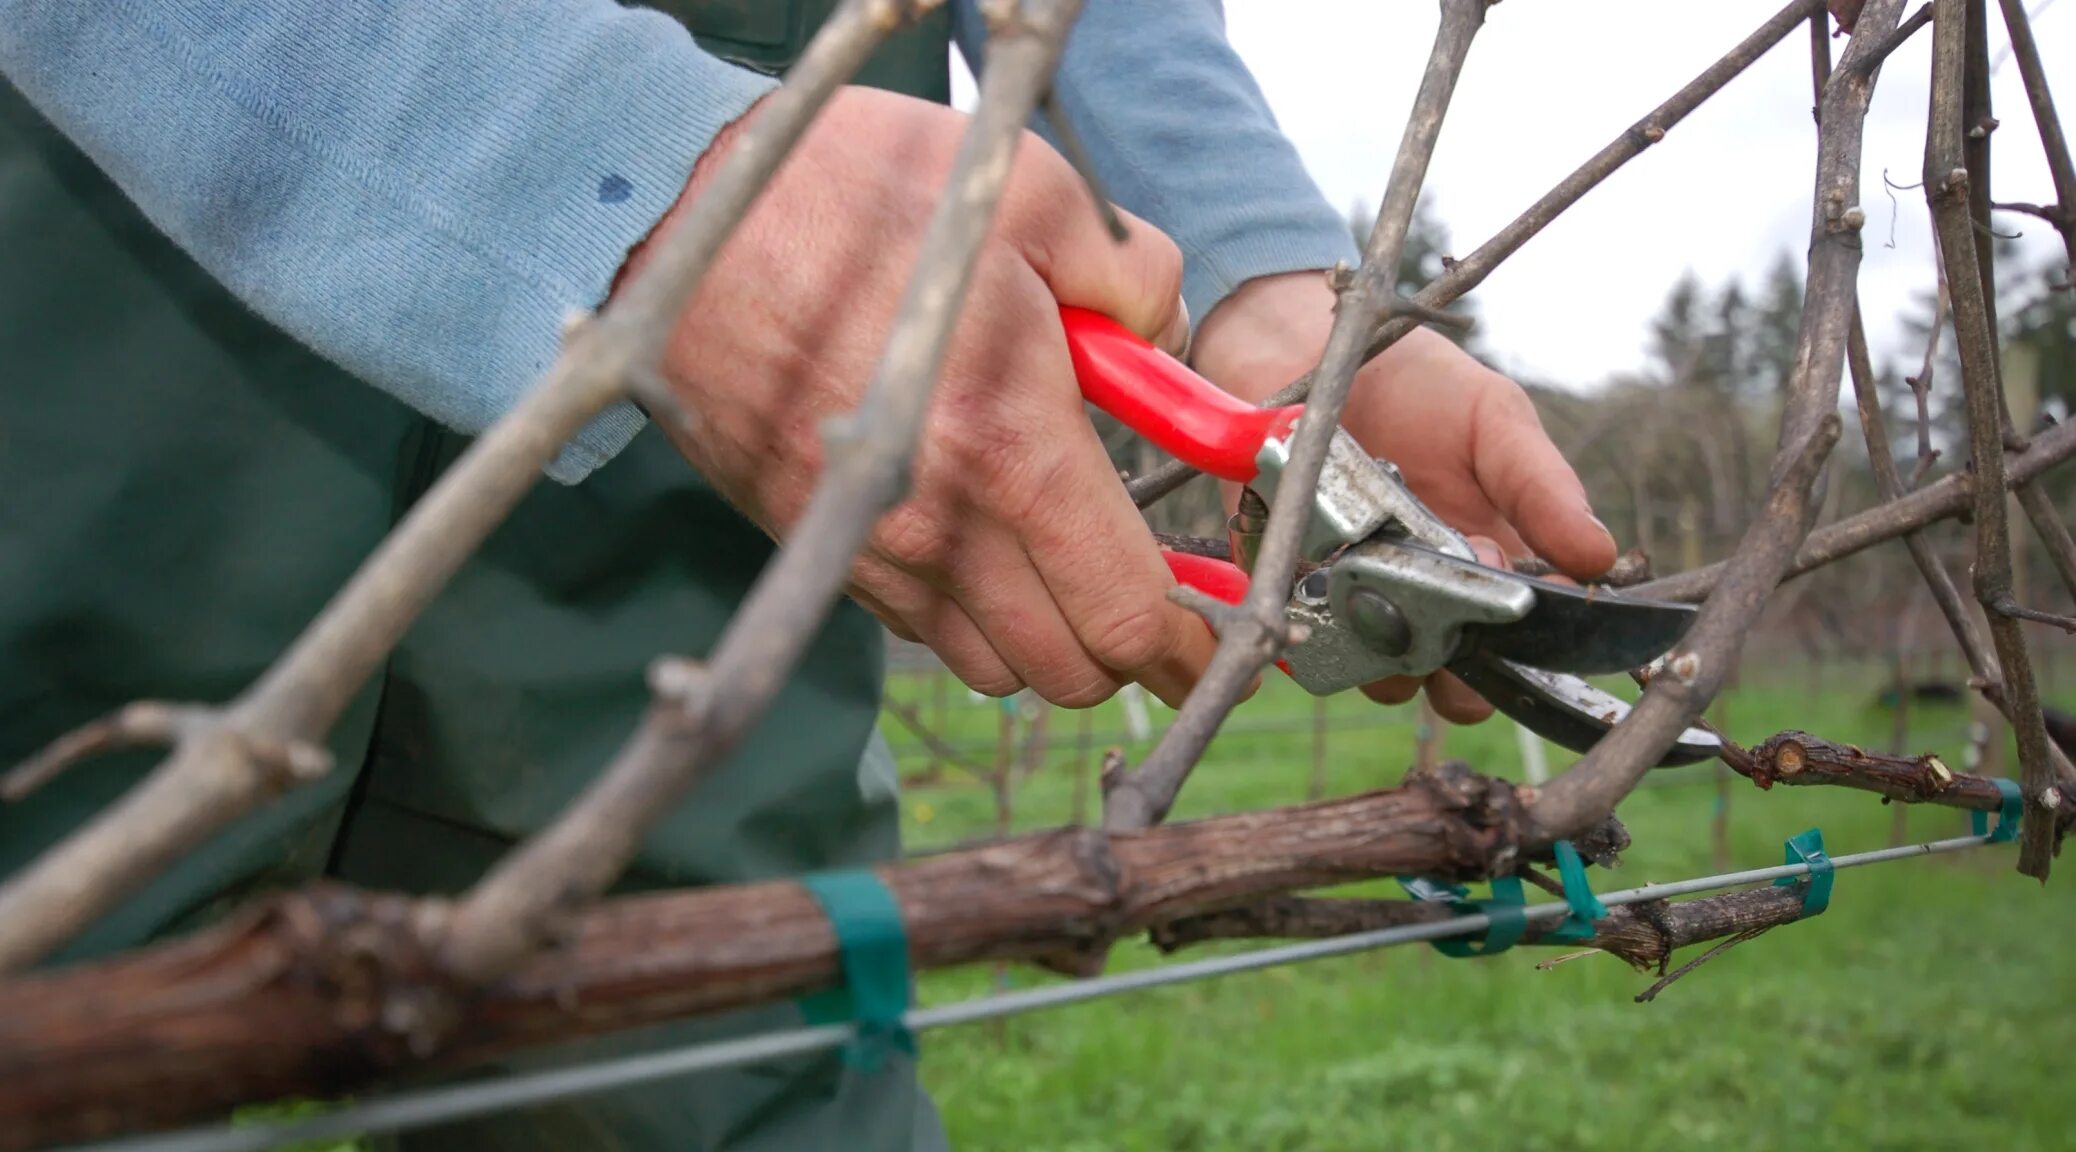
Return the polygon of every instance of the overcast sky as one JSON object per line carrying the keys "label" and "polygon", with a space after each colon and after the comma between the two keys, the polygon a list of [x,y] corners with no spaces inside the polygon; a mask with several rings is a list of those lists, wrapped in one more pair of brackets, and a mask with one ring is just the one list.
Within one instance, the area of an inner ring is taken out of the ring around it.
{"label": "overcast sky", "polygon": [[[1808,240],[1814,152],[1807,35],[1799,30],[1504,263],[1475,293],[1486,344],[1504,368],[1541,379],[1583,385],[1644,364],[1646,325],[1683,269],[1714,285],[1734,274],[1753,284],[1783,249],[1801,257]],[[1667,4],[1662,0],[1510,0],[1493,8],[1470,54],[1429,172],[1427,188],[1460,256],[1489,237],[1589,156],[1714,61],[1779,8],[1776,0]],[[1226,0],[1229,37],[1260,83],[1280,123],[1325,194],[1340,207],[1379,199],[1438,19],[1438,4],[1344,0]],[[1903,344],[1896,318],[1933,279],[1929,226],[1921,190],[1883,192],[1882,175],[1913,185],[1921,168],[1931,35],[1926,28],[1884,67],[1867,127],[1861,201],[1868,215],[1861,290],[1876,355],[1919,356]],[[2006,60],[1994,76],[1993,104],[2000,121],[1992,175],[1996,199],[2048,202],[2054,198],[2017,69]],[[2034,25],[2065,122],[2076,120],[2076,0],[2050,4]],[[2058,248],[2052,229],[2039,220],[1999,213],[1999,227],[2021,232],[2030,255]],[[1992,55],[2004,47],[2003,24],[1991,4]]]}

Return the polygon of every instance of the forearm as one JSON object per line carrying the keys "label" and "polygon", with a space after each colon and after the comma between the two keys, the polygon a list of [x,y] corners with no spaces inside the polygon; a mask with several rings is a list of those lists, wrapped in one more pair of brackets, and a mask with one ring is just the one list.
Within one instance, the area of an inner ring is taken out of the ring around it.
{"label": "forearm", "polygon": [[[1060,102],[1112,200],[1170,234],[1185,253],[1184,292],[1192,317],[1200,321],[1239,285],[1256,277],[1354,262],[1359,255],[1342,215],[1325,200],[1276,124],[1258,85],[1225,38],[1222,6],[1214,0],[1088,0],[1067,46],[1056,88]],[[961,0],[957,24],[962,48],[969,61],[983,58],[983,30],[972,0]]]}
{"label": "forearm", "polygon": [[[126,191],[152,221],[258,312],[342,365],[452,428],[478,432],[511,405],[554,359],[562,317],[601,302],[626,254],[675,201],[696,158],[712,137],[772,84],[702,53],[674,20],[601,0],[504,0],[487,6],[404,0],[379,5],[301,0],[248,4],[222,0],[0,0],[0,71]],[[550,468],[559,479],[574,480],[619,449],[641,424],[625,406],[600,417]]]}

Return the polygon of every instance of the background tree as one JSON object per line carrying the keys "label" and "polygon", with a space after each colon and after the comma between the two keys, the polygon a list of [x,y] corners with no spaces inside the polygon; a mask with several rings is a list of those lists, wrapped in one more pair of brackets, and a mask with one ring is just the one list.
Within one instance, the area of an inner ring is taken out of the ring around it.
{"label": "background tree", "polygon": [[[1423,194],[1417,201],[1398,265],[1395,289],[1400,296],[1411,297],[1443,275],[1453,261],[1450,230],[1438,214],[1433,196]],[[1358,247],[1366,247],[1376,214],[1375,206],[1358,200],[1351,207],[1348,217],[1349,230]],[[1434,329],[1480,359],[1485,359],[1480,329],[1474,327],[1467,331]],[[1477,311],[1474,300],[1466,299],[1451,305],[1451,312],[1476,317]]]}

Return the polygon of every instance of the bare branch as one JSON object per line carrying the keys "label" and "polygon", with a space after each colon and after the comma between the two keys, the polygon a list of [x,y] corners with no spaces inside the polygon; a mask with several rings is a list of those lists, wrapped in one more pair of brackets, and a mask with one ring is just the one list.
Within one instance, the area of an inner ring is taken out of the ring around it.
{"label": "bare branch", "polygon": [[[1628,162],[1662,139],[1668,131],[1807,19],[1823,11],[1823,0],[1793,0],[1714,64],[1586,161],[1503,229],[1415,296],[1416,301],[1431,308],[1442,308],[1474,289],[1502,262],[1587,193]],[[1172,492],[1197,473],[1179,461],[1170,460],[1126,485],[1138,506],[1144,508]],[[1365,353],[1365,361],[1379,354],[1416,325],[1412,320],[1394,319],[1381,326]],[[1293,404],[1307,397],[1314,374],[1308,374],[1263,402],[1269,407]]]}
{"label": "bare branch", "polygon": [[1999,201],[1992,204],[1993,210],[2013,212],[2034,217],[2051,224],[2057,223],[2061,215],[2059,205],[2044,205],[2027,202],[2011,201]]}
{"label": "bare branch", "polygon": [[534,483],[559,448],[655,363],[668,331],[729,233],[827,98],[916,5],[878,0],[850,0],[826,22],[787,84],[766,98],[760,114],[719,165],[700,201],[596,321],[572,324],[563,352],[540,383],[457,460],[416,504],[283,657],[228,708],[210,736],[184,741],[141,785],[0,887],[0,972],[21,968],[71,937],[182,853],[278,793],[282,780],[248,753],[258,743],[316,742],[435,595]]}
{"label": "bare branch", "polygon": [[[169,747],[196,736],[215,721],[215,713],[208,708],[142,700],[64,735],[0,778],[0,802],[20,802],[77,763],[113,751],[148,746]],[[314,777],[328,772],[327,753],[302,745],[303,772]],[[285,769],[291,761],[285,750],[280,762]]]}
{"label": "bare branch", "polygon": [[[1857,514],[1811,534],[1788,571],[1788,577],[1801,575],[1938,521],[1969,513],[1975,488],[1972,476],[1957,473],[1921,488],[1906,496]],[[2009,487],[2027,483],[2076,456],[2076,423],[2059,425],[2033,438],[2028,449],[2008,459],[2006,482]],[[1633,589],[1637,596],[1684,602],[1697,602],[1708,596],[1721,579],[1727,563],[1719,562],[1645,583]]]}
{"label": "bare branch", "polygon": [[1962,117],[1967,53],[1965,0],[1935,0],[1932,97],[1925,155],[1924,181],[1948,279],[1968,417],[1972,469],[1977,480],[1973,509],[1977,537],[1973,581],[1976,597],[1989,611],[1989,629],[2004,676],[2004,693],[2017,742],[2028,815],[2021,836],[2018,870],[2043,881],[2050,874],[2055,841],[2052,809],[2047,805],[2054,775],[2023,630],[2013,615],[2011,544],[2006,516],[2004,446],[2007,423],[1998,358],[1997,338],[1978,258],[1970,202],[1970,174],[1965,161],[1965,130]]}
{"label": "bare branch", "polygon": [[[1777,925],[1767,924],[1739,931],[1680,967],[1666,974],[1634,998],[1637,1003],[1650,1003],[1669,986],[1736,946],[1756,938]],[[1784,922],[1800,919],[1799,895],[1794,894],[1794,913],[1790,917],[1784,907],[1778,914],[1788,917]],[[1774,895],[1770,902],[1776,906],[1792,904],[1787,895]],[[1778,893],[1786,893],[1787,889],[1774,889]]]}
{"label": "bare branch", "polygon": [[[1408,317],[1420,323],[1461,333],[1469,332],[1475,328],[1476,322],[1474,317],[1464,314],[1447,312],[1440,308],[1423,304],[1419,300],[1395,294],[1387,303],[1384,314],[1386,318]],[[1499,0],[1489,0],[1495,4]]]}
{"label": "bare branch", "polygon": [[[352,1094],[395,1069],[460,1068],[517,1048],[791,998],[831,986],[841,977],[836,938],[818,902],[797,882],[783,880],[617,898],[585,907],[571,923],[567,947],[536,957],[456,1005],[429,1049],[417,1013],[445,994],[445,976],[428,944],[438,939],[439,904],[324,885],[266,902],[193,936],[106,960],[0,981],[0,1149],[13,1149],[221,1115],[241,1101]],[[876,870],[899,903],[917,971],[984,961],[1098,956],[1113,940],[1180,917],[1281,892],[1406,873],[1467,880],[1514,867],[1521,810],[1512,785],[1451,764],[1399,788],[1274,811],[1242,813],[1111,837],[1096,829],[1054,829],[970,849],[886,864]]]}
{"label": "bare branch", "polygon": [[[1911,757],[1873,752],[1833,742],[1802,731],[1788,729],[1747,750],[1725,736],[1722,762],[1763,790],[1775,786],[1834,786],[1878,794],[1887,802],[1930,805],[1993,813],[2001,809],[2002,795],[1995,783],[1984,776],[1954,772],[1934,754]],[[2057,838],[2076,826],[2076,783],[2051,785],[2057,811],[2045,823]]]}
{"label": "bare branch", "polygon": [[971,760],[924,723],[915,706],[891,699],[884,702],[883,710],[892,715],[939,761],[953,765],[977,780],[985,780],[990,774],[989,769]]}
{"label": "bare branch", "polygon": [[[1982,635],[1953,582],[1928,541],[1914,531],[1902,534],[1907,548],[1925,580],[1937,606],[1961,648],[1972,675],[1973,686],[2010,721],[2009,705],[1994,651]],[[1885,499],[1899,499],[1902,487],[1888,444],[1863,327],[1856,309],[1847,356],[1878,493]],[[2047,750],[2060,781],[2076,783],[2076,769],[2062,749],[2050,741]],[[2028,484],[2018,487],[2022,503],[2026,494],[2038,492],[2037,485]]]}
{"label": "bare branch", "polygon": [[1794,358],[1797,367],[1782,418],[1780,449],[1769,479],[1770,494],[1689,632],[1632,710],[1578,765],[1543,788],[1531,814],[1551,840],[1597,822],[1626,794],[1683,728],[1695,722],[1727,678],[1750,627],[1785,572],[1812,523],[1811,491],[1841,428],[1835,405],[1851,320],[1865,214],[1858,203],[1861,140],[1876,73],[1854,65],[1896,26],[1901,0],[1871,0],[1860,13],[1856,32],[1839,71],[1824,85],[1804,315]]}
{"label": "bare branch", "polygon": [[2029,18],[2021,0],[1999,0],[2013,55],[2018,65],[2058,199],[2053,214],[2037,213],[2056,227],[2062,235],[2071,267],[2070,276],[2076,277],[2076,177],[2069,146],[2058,117]]}
{"label": "bare branch", "polygon": [[[1994,655],[1930,543],[1920,532],[1904,533],[1904,543],[1953,634],[1976,681],[1985,687],[2001,684],[2001,674]],[[1906,492],[1892,456],[1861,316],[1856,303],[1848,347],[1848,365],[1877,492],[1884,501],[1899,500]]]}
{"label": "bare branch", "polygon": [[1112,240],[1122,244],[1128,239],[1128,231],[1115,206],[1108,196],[1081,139],[1062,109],[1055,92],[1048,91],[1040,103],[1040,109],[1059,146],[1059,151],[1080,177],[1096,211]]}
{"label": "bare branch", "polygon": [[[1782,578],[1903,534],[1985,692],[2025,735],[2041,718],[2015,619],[2002,491],[2013,485],[2064,577],[2076,588],[2076,547],[2031,479],[2076,453],[2076,429],[2053,427],[2027,444],[2011,436],[1996,379],[1992,295],[1973,230],[1984,223],[1988,129],[1980,56],[1979,14],[1943,0],[1898,24],[1904,0],[1872,0],[1835,77],[1818,27],[1819,163],[1805,316],[1767,504],[1731,563],[1641,585],[1644,594],[1711,601],[1626,721],[1570,774],[1535,792],[1449,765],[1384,793],[1155,828],[1245,685],[1293,638],[1279,594],[1299,567],[1297,531],[1357,365],[1470,289],[1519,246],[1822,6],[1798,0],[1410,302],[1390,293],[1410,214],[1465,54],[1491,0],[1443,0],[1442,26],[1360,274],[1348,275],[1321,365],[1275,400],[1311,398],[1245,604],[1196,603],[1222,630],[1217,662],[1144,767],[1130,774],[1116,749],[1104,758],[1105,830],[1061,829],[890,864],[878,870],[900,903],[917,968],[1024,958],[1068,973],[1093,971],[1119,936],[1151,928],[1164,946],[1240,934],[1330,934],[1448,915],[1438,905],[1302,899],[1288,892],[1400,873],[1466,880],[1511,872],[1550,886],[1527,862],[1566,832],[1586,846],[1615,823],[1604,815],[1724,682],[1750,624]],[[507,858],[460,906],[322,887],[253,907],[197,937],[85,966],[0,982],[0,1148],[220,1113],[249,1099],[350,1092],[400,1068],[457,1067],[527,1045],[799,996],[840,978],[836,941],[818,904],[793,882],[730,886],[596,903],[653,820],[682,798],[767,706],[838,594],[850,556],[903,488],[924,407],[1021,127],[1038,106],[1065,128],[1046,92],[1078,0],[1002,4],[980,105],[864,405],[830,431],[829,465],[803,521],[705,664],[664,658],[650,669],[656,698],[636,735],[561,821]],[[572,325],[566,351],[534,394],[457,465],[266,677],[224,711],[142,703],[65,737],[0,784],[11,797],[88,754],[170,740],[177,750],[144,787],[0,892],[0,971],[34,961],[188,845],[324,766],[315,742],[430,597],[518,500],[555,448],[602,407],[628,394],[679,420],[651,367],[663,337],[730,228],[825,98],[887,29],[927,1],[849,0],[750,126],[694,213],[601,318]],[[1938,30],[1935,110],[1975,107],[1970,123],[1933,116],[1937,146],[1977,152],[1927,179],[1953,293],[1977,469],[1906,494],[1890,455],[1853,293],[1864,213],[1856,202],[1861,127],[1880,62],[1930,17]],[[1751,751],[1725,741],[1725,759],[1757,784],[1840,785],[1903,801],[1990,812],[2002,803],[1996,784],[1927,758],[1884,757],[1787,731]],[[1594,943],[1660,974],[1679,945],[1750,936],[1801,915],[1798,891],[1771,887],[1726,897],[1616,909]],[[1835,389],[1841,359],[1850,364],[1884,504],[1812,535],[1812,492],[1839,431]],[[1986,541],[1990,506],[2003,543],[1975,571],[1995,640],[1985,641],[1918,528],[1971,510]],[[2028,858],[2076,822],[2076,767],[2053,745],[2025,762]],[[1134,483],[1143,504],[1154,496],[1162,469]]]}
{"label": "bare branch", "polygon": [[2034,622],[2058,628],[2066,632],[2076,632],[2076,617],[2030,608],[2020,604],[2012,597],[2007,596],[1987,605],[1991,612],[2015,620]]}
{"label": "bare branch", "polygon": [[2014,212],[2035,217],[2058,227],[2062,225],[2064,214],[2058,205],[2041,205],[2023,202],[1997,202],[1992,205],[1995,210]]}
{"label": "bare branch", "polygon": [[1884,63],[1892,54],[1932,20],[1933,6],[1930,2],[1923,4],[1900,23],[1877,47],[1858,58],[1852,66],[1857,73],[1870,74]]}
{"label": "bare branch", "polygon": [[979,105],[927,233],[883,356],[858,411],[828,430],[828,461],[802,518],[718,640],[709,671],[675,693],[661,693],[616,759],[555,823],[509,855],[458,906],[441,952],[443,965],[457,978],[476,985],[495,979],[557,937],[572,911],[605,890],[636,852],[643,837],[715,763],[722,761],[769,705],[842,592],[851,561],[880,516],[904,495],[927,404],[1025,125],[1047,89],[1080,0],[1004,6],[992,35]]}
{"label": "bare branch", "polygon": [[[1639,549],[1632,549],[1618,556],[1614,565],[1594,583],[1600,586],[1620,589],[1638,586],[1653,579],[1650,558]],[[1538,557],[1529,556],[1509,559],[1509,566],[1520,574],[1542,577],[1561,575],[1553,564]]]}
{"label": "bare branch", "polygon": [[1279,481],[1241,615],[1231,618],[1209,667],[1140,769],[1125,775],[1105,797],[1105,827],[1118,832],[1142,828],[1164,819],[1182,785],[1221,724],[1259,674],[1282,650],[1288,628],[1286,596],[1298,562],[1299,546],[1329,446],[1369,339],[1391,306],[1400,257],[1427,167],[1471,42],[1484,21],[1488,0],[1442,0],[1440,25],[1393,167],[1362,265],[1339,296],[1333,326],[1313,379],[1318,383],[1294,430],[1289,461]]}
{"label": "bare branch", "polygon": [[1152,535],[1157,546],[1164,550],[1224,560],[1232,560],[1232,549],[1228,539],[1221,537],[1203,537],[1155,531]]}
{"label": "bare branch", "polygon": [[2072,598],[2076,598],[2076,540],[2072,540],[2070,530],[2050,496],[2036,482],[2017,486],[2016,492],[2020,506],[2048,555],[2053,566]]}
{"label": "bare branch", "polygon": [[[1933,382],[1937,355],[1950,310],[1950,295],[1943,263],[1937,256],[1938,239],[1934,236],[1936,282],[1937,286],[1935,304],[1920,372],[1906,378],[1916,406],[1917,463],[1907,487],[1913,489],[1922,483],[1940,454],[1932,445],[1929,409],[1929,396]],[[1894,499],[1899,494],[1884,493],[1884,499]]]}
{"label": "bare branch", "polygon": [[[1663,972],[1671,954],[1680,948],[1793,921],[1802,916],[1802,894],[1796,887],[1766,887],[1678,902],[1654,901],[1611,908],[1607,917],[1597,922],[1587,955],[1602,953],[1619,958],[1638,970]],[[1182,918],[1156,928],[1150,936],[1157,947],[1168,953],[1209,941],[1265,938],[1304,939],[1330,938],[1408,925],[1440,922],[1457,915],[1446,903],[1427,901],[1282,896],[1250,905]],[[1563,923],[1558,920],[1534,920],[1525,925],[1520,945],[1578,948],[1578,941],[1548,939]]]}

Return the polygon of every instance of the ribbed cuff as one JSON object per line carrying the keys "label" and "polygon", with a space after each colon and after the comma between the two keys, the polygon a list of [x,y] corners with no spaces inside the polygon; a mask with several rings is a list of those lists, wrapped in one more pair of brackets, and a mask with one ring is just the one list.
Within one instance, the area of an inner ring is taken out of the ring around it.
{"label": "ribbed cuff", "polygon": [[[709,56],[681,34],[650,39],[636,59],[614,61],[616,108],[612,117],[586,117],[581,126],[588,135],[574,138],[584,155],[574,162],[601,174],[596,202],[577,205],[549,220],[540,255],[563,268],[583,270],[573,285],[586,296],[583,307],[594,308],[605,299],[630,250],[647,236],[678,200],[695,163],[717,134],[778,85],[774,80]],[[603,413],[581,431],[546,470],[551,479],[575,484],[624,448],[643,427],[646,419],[632,404],[620,403]]]}
{"label": "ribbed cuff", "polygon": [[1185,253],[1183,293],[1193,325],[1199,325],[1220,302],[1246,282],[1261,277],[1293,272],[1329,269],[1342,260],[1354,267],[1361,256],[1345,226],[1331,228],[1295,220],[1241,232],[1209,252]]}

